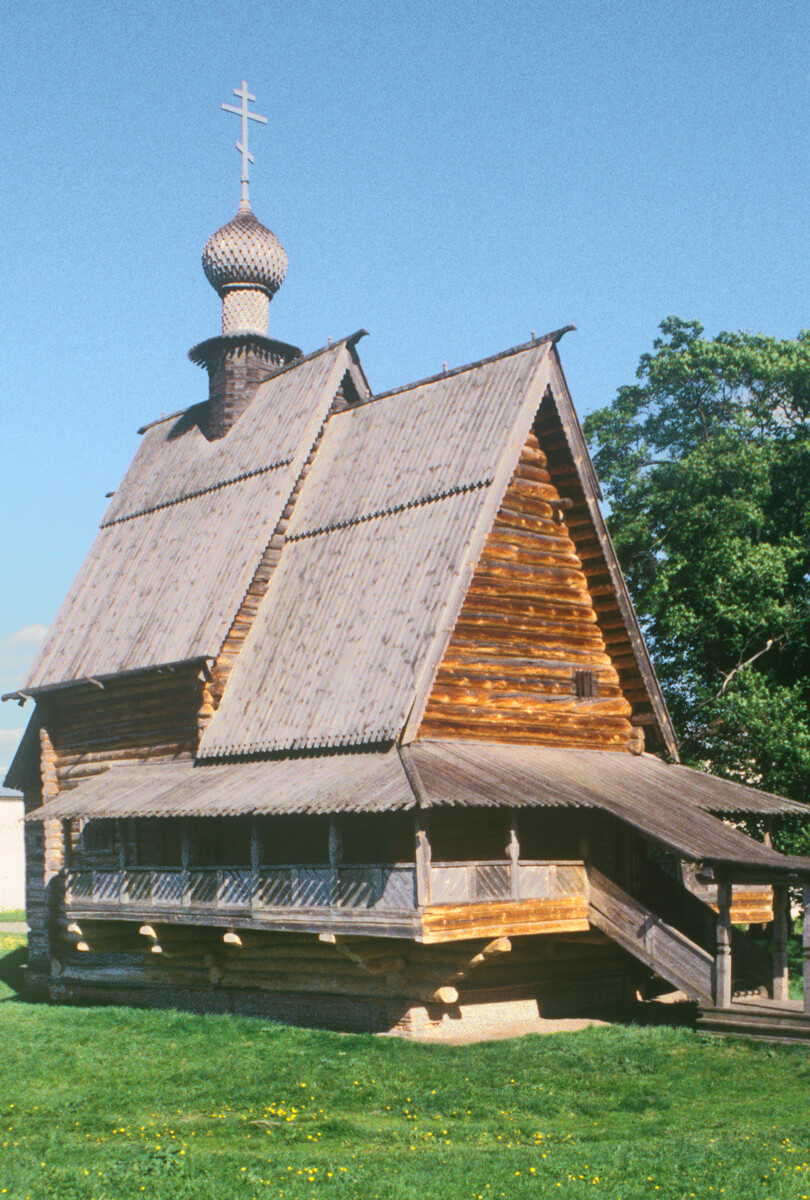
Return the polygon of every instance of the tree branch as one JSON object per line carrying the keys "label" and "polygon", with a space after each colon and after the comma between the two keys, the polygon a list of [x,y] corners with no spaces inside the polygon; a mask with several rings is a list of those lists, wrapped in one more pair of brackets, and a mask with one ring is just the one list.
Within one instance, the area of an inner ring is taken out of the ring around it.
{"label": "tree branch", "polygon": [[751,664],[763,655],[774,645],[784,640],[784,634],[775,639],[769,638],[764,647],[746,660],[738,663],[724,678],[719,691],[714,698],[716,698],[723,694],[732,680],[738,673]]}

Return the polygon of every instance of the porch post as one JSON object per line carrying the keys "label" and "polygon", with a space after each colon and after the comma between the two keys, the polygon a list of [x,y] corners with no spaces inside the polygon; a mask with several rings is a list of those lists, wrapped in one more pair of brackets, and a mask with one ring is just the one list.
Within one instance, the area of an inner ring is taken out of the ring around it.
{"label": "porch post", "polygon": [[804,883],[802,892],[803,912],[802,951],[803,963],[803,1008],[805,1012],[810,1013],[810,883]]}
{"label": "porch post", "polygon": [[715,989],[715,1005],[719,1008],[730,1007],[732,999],[731,915],[732,885],[729,881],[718,881],[718,916],[716,926]]}
{"label": "porch post", "polygon": [[789,892],[786,884],[774,884],[773,891],[774,924],[773,933],[773,1001],[779,1003],[785,1003],[788,998],[788,974],[787,951]]}
{"label": "porch post", "polygon": [[417,907],[429,906],[432,902],[431,865],[432,858],[428,827],[428,821],[426,812],[418,808],[415,812],[415,857],[416,879]]}
{"label": "porch post", "polygon": [[329,818],[329,852],[330,874],[330,907],[336,907],[339,903],[339,875],[338,871],[342,856],[342,839],[338,817],[332,814]]}
{"label": "porch post", "polygon": [[518,832],[517,813],[513,810],[510,815],[507,843],[506,847],[510,862],[510,896],[512,900],[520,899],[519,890],[519,869],[520,847]]}
{"label": "porch post", "polygon": [[190,904],[190,879],[191,845],[189,818],[181,818],[181,903],[184,908]]}
{"label": "porch post", "polygon": [[127,819],[118,818],[115,823],[116,834],[118,845],[118,866],[119,866],[117,895],[119,907],[127,898],[125,884],[127,861],[127,849],[126,845],[127,831]]}
{"label": "porch post", "polygon": [[250,897],[250,906],[252,911],[255,898],[258,894],[259,884],[259,872],[261,863],[262,849],[261,835],[258,816],[254,813],[251,817],[251,840],[250,844],[251,862]]}

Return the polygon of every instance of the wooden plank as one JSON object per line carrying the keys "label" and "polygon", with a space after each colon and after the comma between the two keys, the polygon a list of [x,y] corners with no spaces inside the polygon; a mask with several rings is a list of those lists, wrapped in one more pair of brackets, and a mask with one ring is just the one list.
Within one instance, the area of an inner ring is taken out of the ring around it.
{"label": "wooden plank", "polygon": [[537,900],[493,902],[478,904],[436,906],[426,909],[422,915],[420,942],[432,943],[484,937],[493,938],[547,933],[584,931],[589,928],[587,901],[584,897],[573,896],[558,900]]}

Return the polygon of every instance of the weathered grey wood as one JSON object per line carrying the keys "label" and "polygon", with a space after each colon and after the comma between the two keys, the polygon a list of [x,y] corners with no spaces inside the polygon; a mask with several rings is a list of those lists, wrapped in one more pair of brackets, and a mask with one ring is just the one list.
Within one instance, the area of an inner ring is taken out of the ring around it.
{"label": "weathered grey wood", "polygon": [[773,935],[773,1000],[777,1003],[784,1003],[788,998],[788,968],[787,953],[789,888],[783,884],[775,884],[773,888],[773,906],[774,912]]}
{"label": "weathered grey wood", "polygon": [[507,851],[510,862],[510,893],[512,900],[520,899],[520,873],[519,869],[520,849],[517,812],[510,813],[507,846]]}
{"label": "weathered grey wood", "polygon": [[730,882],[718,882],[718,915],[716,925],[715,989],[715,1005],[720,1008],[727,1008],[732,1004],[732,960],[731,943],[732,931],[731,918],[732,886]]}
{"label": "weathered grey wood", "polygon": [[182,880],[182,904],[185,909],[191,902],[190,889],[191,845],[191,832],[190,821],[184,817],[181,822],[181,858]]}
{"label": "weathered grey wood", "polygon": [[431,867],[432,856],[429,835],[427,814],[422,810],[417,810],[415,814],[415,853],[417,896],[417,905],[421,908],[432,904]]}
{"label": "weathered grey wood", "polygon": [[258,873],[261,863],[261,854],[262,848],[259,821],[257,816],[253,815],[251,819],[251,870],[254,875]]}
{"label": "weathered grey wood", "polygon": [[802,950],[803,966],[803,1008],[806,1013],[810,1013],[810,884],[805,884],[802,891],[803,911]]}
{"label": "weathered grey wood", "polygon": [[587,867],[589,887],[589,921],[598,929],[686,994],[705,1003],[713,1001],[713,961],[710,955],[675,929],[667,925],[652,912],[592,866]]}
{"label": "weathered grey wood", "polygon": [[336,908],[339,904],[339,867],[342,856],[342,838],[339,820],[335,815],[329,817],[329,833],[328,846],[330,870],[331,874],[330,883],[330,905]]}

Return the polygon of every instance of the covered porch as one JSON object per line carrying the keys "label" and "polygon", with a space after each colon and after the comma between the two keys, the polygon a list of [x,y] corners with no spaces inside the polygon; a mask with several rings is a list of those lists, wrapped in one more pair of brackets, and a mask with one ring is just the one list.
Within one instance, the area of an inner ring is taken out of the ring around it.
{"label": "covered porch", "polygon": [[[776,1004],[785,993],[787,889],[808,887],[810,860],[786,858],[717,817],[726,813],[806,810],[801,806],[655,759],[608,752],[433,741],[363,753],[333,753],[240,763],[201,765],[188,761],[123,765],[86,779],[31,816],[60,829],[64,856],[58,866],[65,915],[73,921],[105,919],[233,928],[397,937],[423,942],[599,930],[643,963],[703,1003],[730,1004],[735,964],[758,965],[734,921],[775,918],[777,953],[766,984]],[[689,863],[715,895],[715,905],[695,895],[661,869]]]}

